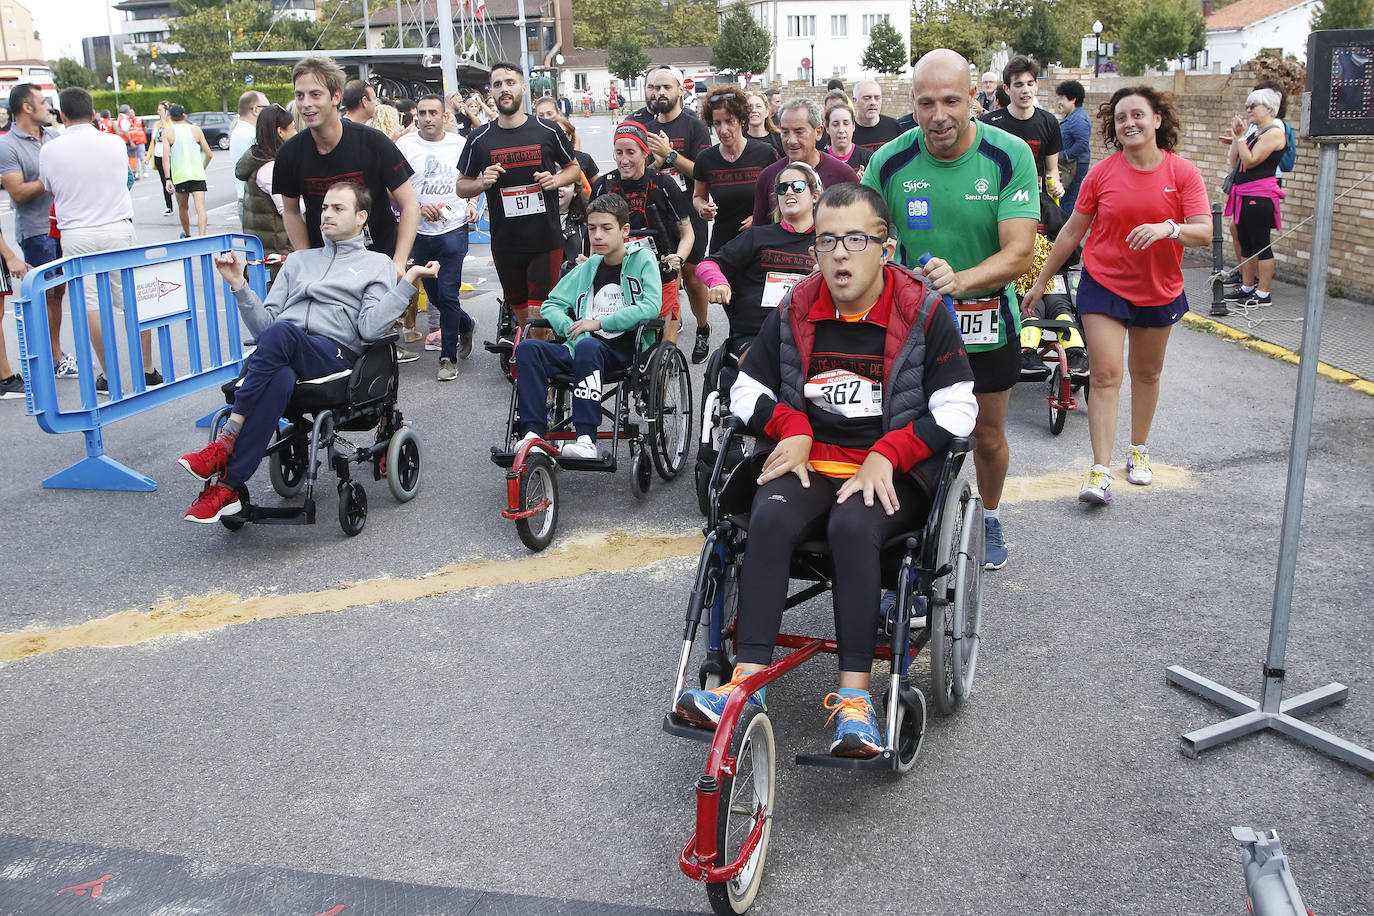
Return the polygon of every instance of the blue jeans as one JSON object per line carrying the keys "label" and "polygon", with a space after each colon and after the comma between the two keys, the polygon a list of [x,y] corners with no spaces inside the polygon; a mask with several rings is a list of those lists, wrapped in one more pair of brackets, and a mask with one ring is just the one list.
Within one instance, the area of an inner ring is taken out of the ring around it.
{"label": "blue jeans", "polygon": [[20,241],[23,258],[28,265],[35,268],[56,260],[61,256],[59,240],[54,239],[45,234],[26,237]]}
{"label": "blue jeans", "polygon": [[460,334],[471,332],[475,321],[462,310],[460,302],[463,262],[469,247],[468,232],[464,226],[440,235],[416,235],[411,251],[411,258],[420,265],[436,259],[441,266],[437,278],[425,278],[423,282],[428,300],[432,307],[437,307],[440,316],[441,358],[456,359]]}
{"label": "blue jeans", "polygon": [[1066,219],[1072,216],[1074,208],[1081,186],[1089,167],[1089,163],[1080,163],[1076,169],[1072,180],[1067,187],[1064,195],[1059,203],[1062,213]]}
{"label": "blue jeans", "polygon": [[237,486],[247,482],[257,469],[291,397],[297,380],[319,378],[351,367],[353,357],[328,338],[308,334],[300,327],[284,321],[277,321],[268,327],[258,338],[256,351],[249,357],[243,381],[234,398],[233,411],[245,417],[221,483],[227,486]]}
{"label": "blue jeans", "polygon": [[603,380],[608,371],[628,367],[628,360],[605,341],[590,334],[578,339],[572,354],[564,344],[525,338],[515,350],[517,400],[519,415],[527,433],[531,431],[543,437],[547,431],[547,404],[548,378],[554,374],[571,374],[577,381],[573,387],[572,417],[575,433],[594,437],[602,419],[601,398]]}

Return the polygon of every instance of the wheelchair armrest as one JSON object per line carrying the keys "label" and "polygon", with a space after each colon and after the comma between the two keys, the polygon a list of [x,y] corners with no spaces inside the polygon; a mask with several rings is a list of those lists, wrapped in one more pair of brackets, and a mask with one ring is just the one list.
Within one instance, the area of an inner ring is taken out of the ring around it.
{"label": "wheelchair armrest", "polygon": [[976,440],[971,437],[955,437],[951,439],[949,446],[948,453],[949,457],[953,457],[966,454],[972,451],[976,448]]}
{"label": "wheelchair armrest", "polygon": [[399,343],[399,335],[396,333],[389,333],[385,335],[377,338],[362,341],[362,353],[365,353],[374,348],[382,345]]}
{"label": "wheelchair armrest", "polygon": [[537,318],[526,322],[525,327],[530,328],[551,329],[552,325],[547,319]]}
{"label": "wheelchair armrest", "polygon": [[1072,321],[1060,319],[1023,319],[1021,323],[1023,327],[1028,327],[1046,330],[1072,330],[1075,326]]}

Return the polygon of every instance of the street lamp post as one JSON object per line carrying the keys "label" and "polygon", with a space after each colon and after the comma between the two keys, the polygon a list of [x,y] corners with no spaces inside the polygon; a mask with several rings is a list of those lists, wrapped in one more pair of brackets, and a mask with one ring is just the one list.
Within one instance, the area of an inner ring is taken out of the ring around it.
{"label": "street lamp post", "polygon": [[1092,26],[1094,34],[1094,78],[1098,77],[1100,70],[1100,38],[1103,28],[1103,26],[1100,20],[1095,20]]}
{"label": "street lamp post", "polygon": [[809,69],[810,71],[810,82],[812,87],[816,86],[815,77],[815,44],[813,40],[810,45],[811,52]]}

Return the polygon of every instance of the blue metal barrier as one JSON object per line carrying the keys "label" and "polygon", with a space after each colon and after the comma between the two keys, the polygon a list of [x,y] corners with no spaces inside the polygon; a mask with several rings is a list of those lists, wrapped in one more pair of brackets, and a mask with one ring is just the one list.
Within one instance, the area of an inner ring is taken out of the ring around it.
{"label": "blue metal barrier", "polygon": [[[213,265],[213,256],[228,250],[239,252],[251,263],[262,258],[262,244],[254,235],[226,234],[63,258],[30,271],[24,278],[15,309],[28,412],[47,433],[83,432],[88,457],[44,480],[44,487],[147,492],[156,489],[155,481],[104,455],[102,429],[107,424],[236,378],[244,359],[237,304]],[[65,285],[79,376],[80,408],[60,405],[50,343],[45,291]],[[98,396],[85,292],[88,283],[96,284],[108,397]],[[148,387],[140,334],[154,332],[156,363],[161,367],[164,383]],[[185,328],[187,356],[185,368],[179,372],[172,348],[174,327]],[[251,264],[247,269],[248,283],[262,296],[266,295],[266,267]],[[126,362],[131,384],[126,391],[120,367]],[[116,285],[123,305],[122,316],[117,314]]]}
{"label": "blue metal barrier", "polygon": [[483,198],[479,198],[479,218],[469,237],[470,244],[490,244],[491,240],[490,231],[490,224]]}

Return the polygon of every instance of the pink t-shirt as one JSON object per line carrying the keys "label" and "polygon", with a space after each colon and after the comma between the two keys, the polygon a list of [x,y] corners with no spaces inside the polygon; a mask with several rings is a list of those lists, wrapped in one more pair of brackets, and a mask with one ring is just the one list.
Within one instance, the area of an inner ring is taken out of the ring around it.
{"label": "pink t-shirt", "polygon": [[1175,301],[1183,290],[1184,280],[1181,269],[1182,245],[1167,239],[1155,243],[1143,251],[1131,251],[1125,239],[1134,228],[1145,223],[1161,223],[1171,218],[1182,225],[1189,217],[1210,215],[1210,201],[1199,169],[1188,160],[1166,151],[1160,165],[1150,171],[1134,169],[1119,152],[1093,165],[1083,182],[1074,209],[1094,218],[1084,252],[1084,264],[1091,276],[1110,291],[1137,306],[1161,306]]}

